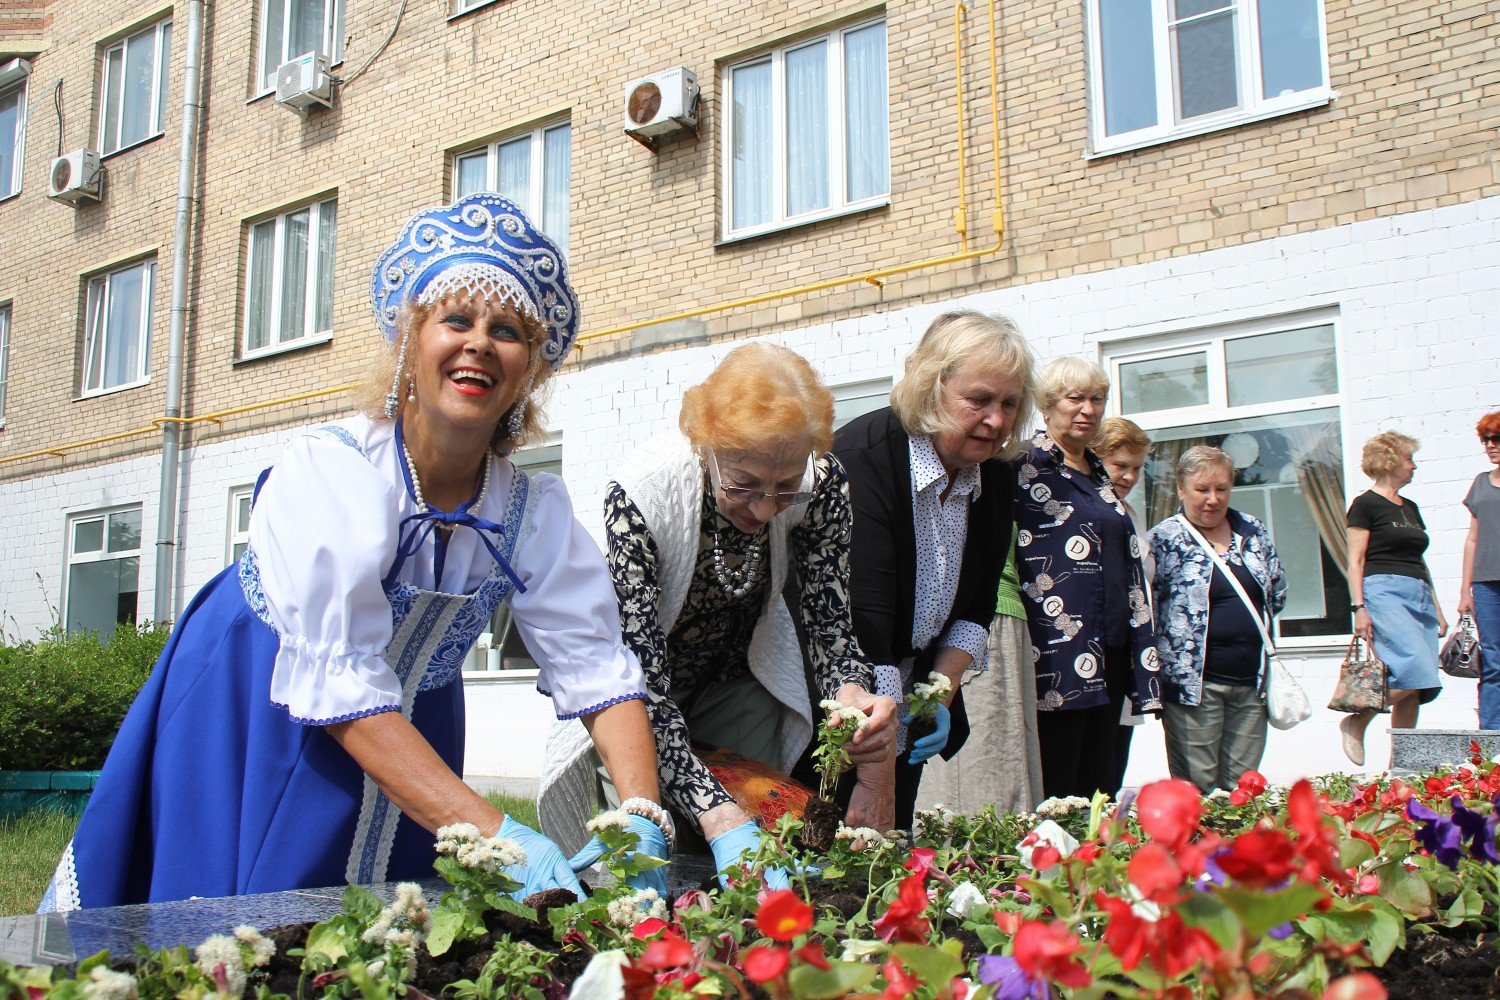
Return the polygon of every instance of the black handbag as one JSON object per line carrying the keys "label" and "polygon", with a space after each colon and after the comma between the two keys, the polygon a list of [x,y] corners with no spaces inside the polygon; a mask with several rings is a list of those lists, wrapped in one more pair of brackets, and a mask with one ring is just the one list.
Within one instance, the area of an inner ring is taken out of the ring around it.
{"label": "black handbag", "polygon": [[1481,652],[1475,624],[1471,616],[1467,614],[1461,616],[1453,632],[1441,648],[1439,659],[1441,669],[1450,676],[1467,679],[1475,679],[1480,677]]}

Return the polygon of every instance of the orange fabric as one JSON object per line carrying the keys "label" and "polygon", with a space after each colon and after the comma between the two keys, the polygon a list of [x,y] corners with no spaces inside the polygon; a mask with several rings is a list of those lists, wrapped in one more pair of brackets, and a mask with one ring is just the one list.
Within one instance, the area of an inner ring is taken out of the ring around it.
{"label": "orange fabric", "polygon": [[782,816],[789,813],[795,818],[800,819],[813,792],[785,774],[747,756],[729,750],[715,749],[710,751],[694,750],[713,775],[746,813],[756,818],[762,827],[768,829]]}

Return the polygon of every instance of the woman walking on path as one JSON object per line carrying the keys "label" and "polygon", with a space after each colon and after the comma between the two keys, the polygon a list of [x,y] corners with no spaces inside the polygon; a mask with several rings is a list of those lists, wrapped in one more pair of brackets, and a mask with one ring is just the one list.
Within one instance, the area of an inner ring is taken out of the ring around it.
{"label": "woman walking on path", "polygon": [[1482,730],[1500,730],[1500,410],[1482,417],[1476,428],[1487,460],[1496,467],[1477,475],[1463,503],[1472,517],[1464,546],[1463,573],[1457,613],[1473,615],[1481,643],[1481,677],[1479,687],[1479,723]]}

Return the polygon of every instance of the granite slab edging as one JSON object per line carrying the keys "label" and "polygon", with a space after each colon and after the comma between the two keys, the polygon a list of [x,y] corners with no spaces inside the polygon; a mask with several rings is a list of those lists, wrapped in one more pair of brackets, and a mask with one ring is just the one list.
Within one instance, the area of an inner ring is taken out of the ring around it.
{"label": "granite slab edging", "polygon": [[1500,755],[1500,730],[1430,729],[1406,729],[1392,728],[1390,732],[1391,744],[1391,770],[1423,771],[1446,765],[1455,765],[1469,761],[1471,742],[1478,742],[1485,759]]}

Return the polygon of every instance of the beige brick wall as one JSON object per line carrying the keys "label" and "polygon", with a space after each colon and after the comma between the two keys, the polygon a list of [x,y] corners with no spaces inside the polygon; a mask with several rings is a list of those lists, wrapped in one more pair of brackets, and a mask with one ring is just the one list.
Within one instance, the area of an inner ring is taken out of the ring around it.
{"label": "beige brick wall", "polygon": [[[191,276],[188,412],[199,414],[323,388],[361,377],[376,346],[365,293],[371,261],[408,214],[449,195],[449,154],[459,144],[564,105],[573,124],[571,248],[586,332],[751,295],[959,252],[953,217],[957,201],[953,7],[901,0],[886,4],[891,73],[891,192],[890,206],[719,247],[721,58],[842,10],[814,0],[746,4],[741,0],[642,0],[635,2],[504,0],[451,20],[436,0],[413,2],[389,47],[339,94],[336,108],[302,118],[254,94],[256,2],[220,0],[209,7],[206,105]],[[1500,194],[1493,140],[1500,118],[1496,7],[1484,0],[1401,6],[1326,0],[1332,100],[1327,106],[1112,156],[1088,159],[1083,4],[1075,0],[1000,5],[1000,161],[1007,239],[999,255],[707,317],[708,334],[732,336],[949,297],[964,290],[1049,279]],[[124,0],[33,0],[0,17],[0,51],[40,51],[33,61],[23,194],[0,205],[0,300],[14,303],[10,372],[0,458],[147,424],[163,407],[186,4],[177,0],[165,135],[110,158],[104,203],[75,209],[46,199],[46,170],[59,145],[52,86],[62,80],[64,149],[95,143],[100,44],[154,7]],[[242,327],[246,220],[330,190],[340,198],[333,342],[252,362],[236,362]],[[149,386],[76,401],[82,274],[143,248],[159,260]],[[648,151],[619,131],[620,92],[626,79],[676,65],[694,68],[704,91],[701,134]],[[964,18],[964,125],[970,246],[989,246],[993,182],[985,8],[977,5]],[[347,0],[344,62],[334,72],[351,76],[390,31],[393,5],[383,0]],[[36,475],[155,447],[155,435],[0,467],[0,479]],[[346,405],[332,398],[194,430],[197,440],[316,418]],[[21,37],[45,13],[45,44],[24,50]]]}

